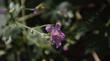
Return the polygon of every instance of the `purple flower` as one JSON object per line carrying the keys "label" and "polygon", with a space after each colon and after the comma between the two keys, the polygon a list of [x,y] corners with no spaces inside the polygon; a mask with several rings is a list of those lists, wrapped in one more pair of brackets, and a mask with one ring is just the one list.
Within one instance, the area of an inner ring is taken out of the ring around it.
{"label": "purple flower", "polygon": [[52,44],[53,42],[56,46],[56,48],[57,48],[61,46],[61,42],[64,40],[65,36],[65,34],[60,30],[61,28],[61,23],[59,22],[57,22],[55,26],[54,26],[50,24],[49,23],[46,27],[46,31],[50,33],[51,35],[50,40],[51,38]]}
{"label": "purple flower", "polygon": [[6,13],[7,9],[5,8],[0,8],[0,14],[2,14]]}

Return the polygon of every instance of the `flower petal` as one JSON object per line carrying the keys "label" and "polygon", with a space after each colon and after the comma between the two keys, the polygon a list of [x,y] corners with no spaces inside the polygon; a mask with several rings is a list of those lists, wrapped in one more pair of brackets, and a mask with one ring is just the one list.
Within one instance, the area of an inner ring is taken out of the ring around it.
{"label": "flower petal", "polygon": [[61,28],[61,22],[58,21],[55,26],[55,29],[60,30]]}
{"label": "flower petal", "polygon": [[53,28],[54,27],[50,24],[48,24],[45,29],[47,32],[51,32]]}

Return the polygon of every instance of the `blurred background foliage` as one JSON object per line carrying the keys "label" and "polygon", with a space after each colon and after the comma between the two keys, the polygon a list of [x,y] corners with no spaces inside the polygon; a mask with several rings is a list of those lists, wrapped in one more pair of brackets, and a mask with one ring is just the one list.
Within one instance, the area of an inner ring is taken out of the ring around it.
{"label": "blurred background foliage", "polygon": [[[109,14],[110,8],[110,0],[0,0],[0,61],[109,61],[110,53],[110,12]],[[60,21],[62,25],[61,31],[62,30],[63,31],[65,35],[65,39],[62,43],[62,44],[59,48],[55,48],[55,45],[51,42],[50,41],[50,34],[45,30],[45,26],[48,24],[56,24],[57,21]]]}

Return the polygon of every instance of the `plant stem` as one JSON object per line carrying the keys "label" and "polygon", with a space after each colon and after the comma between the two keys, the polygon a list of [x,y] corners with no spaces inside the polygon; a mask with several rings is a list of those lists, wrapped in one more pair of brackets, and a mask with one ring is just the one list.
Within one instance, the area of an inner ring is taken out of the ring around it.
{"label": "plant stem", "polygon": [[27,0],[21,0],[21,6],[23,7],[22,10],[22,16],[26,15],[25,14],[25,9],[24,11],[25,5],[25,1]]}
{"label": "plant stem", "polygon": [[42,12],[40,12],[35,14],[33,13],[32,13],[28,15],[23,16],[19,18],[17,18],[15,19],[21,22],[22,20],[22,22],[26,20],[35,16],[41,13]]}

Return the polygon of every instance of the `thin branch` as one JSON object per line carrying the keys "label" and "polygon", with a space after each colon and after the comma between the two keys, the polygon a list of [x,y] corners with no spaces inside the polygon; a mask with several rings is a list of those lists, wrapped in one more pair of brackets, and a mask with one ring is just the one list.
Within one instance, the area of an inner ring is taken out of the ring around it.
{"label": "thin branch", "polygon": [[17,50],[16,55],[17,61],[20,61],[20,52],[18,51]]}
{"label": "thin branch", "polygon": [[94,50],[92,53],[92,55],[95,61],[101,61],[98,55]]}

